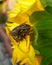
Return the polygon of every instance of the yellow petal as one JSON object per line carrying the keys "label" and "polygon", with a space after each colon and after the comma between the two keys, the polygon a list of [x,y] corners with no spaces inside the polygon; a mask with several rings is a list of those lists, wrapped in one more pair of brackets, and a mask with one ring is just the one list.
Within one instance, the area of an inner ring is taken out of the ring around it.
{"label": "yellow petal", "polygon": [[23,58],[24,60],[25,54],[18,48],[20,47],[15,46],[14,50],[13,51],[12,62],[14,65],[18,62],[22,60]]}
{"label": "yellow petal", "polygon": [[43,5],[42,5],[40,0],[36,0],[36,1],[33,5],[27,12],[28,15],[30,15],[34,12],[44,10],[44,9]]}
{"label": "yellow petal", "polygon": [[[13,17],[10,17],[11,16],[14,16],[12,15],[14,14],[17,12],[16,9],[14,12],[14,13],[8,12],[11,13],[9,14],[13,14],[8,17],[10,18],[9,19],[9,21],[15,22],[20,24],[25,23],[29,23],[30,25],[29,17],[33,12],[41,10],[44,10],[44,8],[41,3],[40,0],[36,0],[36,2],[34,2],[34,3],[27,11],[22,13],[16,14],[17,15]],[[17,9],[19,9],[18,7]],[[27,0],[27,2],[28,2],[28,1]],[[16,7],[17,7],[17,6],[16,5]],[[12,11],[13,11],[13,10],[12,9]],[[16,12],[15,12],[15,11],[16,11]]]}
{"label": "yellow petal", "polygon": [[27,14],[25,12],[24,14],[20,14],[13,18],[9,18],[9,21],[16,22],[17,24],[28,23],[29,25],[29,18]]}
{"label": "yellow petal", "polygon": [[15,23],[11,22],[13,23],[6,23],[6,28],[5,26],[6,32],[8,36],[12,42],[13,44],[18,45],[20,43],[16,43],[16,42],[10,34],[11,31],[17,26],[19,26],[19,24]]}
{"label": "yellow petal", "polygon": [[16,0],[16,2],[13,8],[13,9],[8,12],[10,18],[14,17],[18,14],[20,13],[20,14],[25,12],[28,11],[35,2],[37,0]]}
{"label": "yellow petal", "polygon": [[[12,42],[13,46],[13,54],[12,61],[13,65],[19,61],[21,60],[23,64],[23,61],[25,63],[28,62],[29,65],[31,61],[32,65],[34,64],[35,54],[35,52],[31,44],[30,43],[30,36],[27,36],[26,39],[25,39],[21,41],[20,40],[20,45],[18,41],[17,43],[13,38],[9,33],[11,33],[9,32],[13,30],[13,28],[16,28],[14,27],[19,26],[19,24],[15,23],[11,24],[13,23],[8,23],[6,27],[6,31],[9,37]],[[28,57],[29,61],[25,61],[23,60],[26,60]],[[14,26],[15,24],[16,26]],[[17,24],[18,25],[16,25],[16,24]]]}
{"label": "yellow petal", "polygon": [[7,26],[10,30],[11,31],[16,27],[20,25],[20,24],[12,22],[7,22],[6,24],[6,28]]}
{"label": "yellow petal", "polygon": [[[24,63],[26,63],[34,65],[35,55],[35,54],[34,50],[32,46],[30,46],[30,48],[29,52],[27,52],[25,53],[26,50],[23,52],[20,48],[15,46],[13,53],[13,59],[12,57],[13,63],[18,63],[16,62],[22,61],[22,65]],[[28,61],[27,59],[28,57]]]}

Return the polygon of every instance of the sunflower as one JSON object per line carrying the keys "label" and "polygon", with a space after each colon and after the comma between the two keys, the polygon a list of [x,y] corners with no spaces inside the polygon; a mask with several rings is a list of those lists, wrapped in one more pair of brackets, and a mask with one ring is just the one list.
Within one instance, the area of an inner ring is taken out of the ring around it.
{"label": "sunflower", "polygon": [[[8,35],[11,41],[12,41],[13,54],[12,54],[12,63],[14,65],[20,62],[20,65],[23,65],[23,64],[28,64],[28,65],[39,65],[39,63],[35,55],[36,55],[36,50],[33,47],[31,43],[32,43],[32,41],[30,41],[30,35],[26,35],[26,37],[25,38],[24,37],[22,41],[20,40],[20,44],[19,41],[18,42],[14,39],[14,37],[9,33],[12,32],[14,29],[18,28],[19,26],[24,23],[29,25],[33,27],[33,25],[30,23],[30,21],[29,21],[29,17],[34,11],[37,11],[37,10],[44,10],[43,7],[41,6],[41,4],[39,0],[15,0],[15,3],[13,4],[13,8],[9,10],[8,15],[9,15],[8,22],[6,23],[6,32]],[[36,8],[34,8],[34,5]],[[36,8],[38,8],[36,9]],[[38,4],[37,3],[38,3]],[[37,6],[37,7],[36,6]],[[41,8],[40,8],[41,7]],[[22,33],[21,34],[22,34]],[[15,38],[16,38],[16,37]]]}

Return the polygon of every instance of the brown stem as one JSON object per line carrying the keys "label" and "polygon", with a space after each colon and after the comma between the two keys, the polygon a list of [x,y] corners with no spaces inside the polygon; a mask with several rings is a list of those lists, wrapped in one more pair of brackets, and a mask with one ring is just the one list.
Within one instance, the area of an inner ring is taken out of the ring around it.
{"label": "brown stem", "polygon": [[10,56],[12,56],[12,51],[11,47],[8,36],[6,34],[3,29],[1,25],[0,26],[0,34],[2,37],[5,43],[5,46]]}

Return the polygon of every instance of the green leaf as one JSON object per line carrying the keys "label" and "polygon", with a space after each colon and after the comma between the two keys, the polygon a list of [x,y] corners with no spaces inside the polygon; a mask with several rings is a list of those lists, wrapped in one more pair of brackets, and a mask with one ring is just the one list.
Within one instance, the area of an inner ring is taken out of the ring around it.
{"label": "green leaf", "polygon": [[[37,45],[34,45],[37,43],[33,42],[33,44],[33,47],[39,51],[41,53],[39,54],[43,56],[43,59],[41,65],[52,65],[52,16],[48,13],[45,11],[37,11],[39,12],[35,12],[31,15],[30,20],[31,22],[34,26],[34,30],[35,32],[37,29],[38,34]],[[35,26],[35,21],[37,24]],[[32,40],[34,41],[36,39]],[[36,30],[35,29],[36,27]],[[35,34],[35,33],[34,32],[34,34]]]}
{"label": "green leaf", "polygon": [[[39,22],[37,25],[38,35],[39,33],[38,41],[37,50],[39,50],[41,55],[45,56],[44,57],[42,63],[42,65],[49,65],[50,63],[51,61],[52,63],[52,58],[51,60],[52,54],[52,18],[45,18],[47,19],[43,19],[40,21]],[[40,42],[41,40],[41,44]],[[39,38],[40,38],[40,39],[39,40]],[[50,56],[51,56],[51,57],[50,58]]]}
{"label": "green leaf", "polygon": [[47,4],[46,0],[40,0],[42,4],[44,7],[48,5]]}
{"label": "green leaf", "polygon": [[50,18],[43,19],[38,22],[37,27],[39,33],[42,37],[50,39],[51,38],[52,40],[52,17]]}
{"label": "green leaf", "polygon": [[46,0],[47,4],[52,7],[52,0]]}
{"label": "green leaf", "polygon": [[36,22],[43,19],[52,17],[48,12],[44,11],[37,11],[33,13],[30,17],[30,21],[34,26]]}
{"label": "green leaf", "polygon": [[[52,65],[52,55],[51,55],[44,57],[42,61],[41,65]],[[51,53],[50,52],[50,54],[51,54]]]}
{"label": "green leaf", "polygon": [[45,10],[52,15],[52,7],[51,6],[47,6],[46,5]]}
{"label": "green leaf", "polygon": [[42,4],[44,7],[48,6],[52,6],[52,0],[40,0]]}

